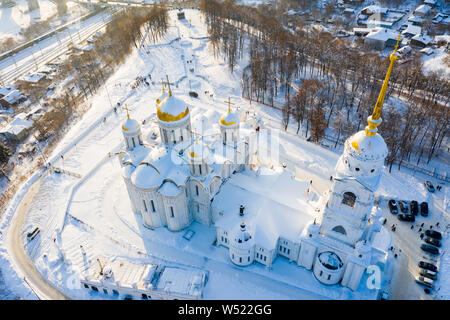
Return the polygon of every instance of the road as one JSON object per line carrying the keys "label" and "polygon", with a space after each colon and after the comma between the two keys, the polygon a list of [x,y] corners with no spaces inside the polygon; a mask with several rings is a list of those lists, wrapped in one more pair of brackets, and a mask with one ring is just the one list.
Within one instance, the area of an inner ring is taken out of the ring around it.
{"label": "road", "polygon": [[38,190],[40,184],[38,179],[31,187],[20,203],[14,215],[11,220],[6,236],[6,246],[12,262],[16,271],[19,271],[24,277],[26,282],[31,288],[34,293],[42,300],[64,300],[69,299],[53,287],[45,280],[42,277],[36,269],[33,263],[25,252],[21,239],[21,232],[24,221],[34,197]]}
{"label": "road", "polygon": [[77,44],[81,43],[90,37],[99,30],[109,23],[112,17],[117,11],[111,11],[105,10],[94,16],[89,18],[58,33],[54,36],[38,43],[17,53],[10,57],[0,61],[0,82],[5,84],[14,82],[22,76],[29,72],[37,72],[41,67],[65,53],[68,52],[71,44]]}

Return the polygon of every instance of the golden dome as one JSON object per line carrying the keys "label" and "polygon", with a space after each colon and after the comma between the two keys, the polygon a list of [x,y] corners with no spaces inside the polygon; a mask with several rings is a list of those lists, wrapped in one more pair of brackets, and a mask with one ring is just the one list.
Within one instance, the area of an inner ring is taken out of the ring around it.
{"label": "golden dome", "polygon": [[189,109],[182,100],[176,98],[172,95],[170,95],[165,98],[159,103],[157,103],[157,116],[159,120],[166,122],[172,122],[180,120],[186,117],[189,113]]}

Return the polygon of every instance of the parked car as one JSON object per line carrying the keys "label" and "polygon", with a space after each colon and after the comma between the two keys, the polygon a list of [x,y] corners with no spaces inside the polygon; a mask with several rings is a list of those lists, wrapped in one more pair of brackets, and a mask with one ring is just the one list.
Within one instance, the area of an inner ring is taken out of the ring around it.
{"label": "parked car", "polygon": [[426,278],[422,276],[417,276],[415,279],[416,282],[427,287],[432,288],[434,283],[434,281],[430,279]]}
{"label": "parked car", "polygon": [[427,202],[423,202],[421,203],[420,204],[420,214],[425,217],[428,216],[428,204]]}
{"label": "parked car", "polygon": [[425,233],[426,236],[439,240],[443,239],[442,238],[442,236],[440,232],[432,230],[426,230]]}
{"label": "parked car", "polygon": [[401,200],[398,202],[401,212],[406,213],[408,213],[408,206],[406,202],[407,201]]}
{"label": "parked car", "polygon": [[427,237],[423,240],[427,243],[433,245],[437,247],[441,247],[441,244],[439,240],[429,237]]}
{"label": "parked car", "polygon": [[39,227],[36,227],[33,231],[28,233],[27,236],[28,240],[30,241],[34,239],[40,232],[40,231]]}
{"label": "parked car", "polygon": [[424,184],[425,186],[428,191],[433,193],[435,190],[435,189],[433,185],[430,181],[426,181]]}
{"label": "parked car", "polygon": [[198,97],[198,93],[194,91],[190,91],[189,94],[192,98],[193,97],[197,98]]}
{"label": "parked car", "polygon": [[398,213],[398,209],[396,201],[397,200],[391,199],[388,202],[388,206],[391,213],[392,214],[396,214]]}
{"label": "parked car", "polygon": [[416,216],[417,216],[419,209],[418,202],[414,200],[410,202],[410,210],[411,214],[415,215]]}
{"label": "parked car", "polygon": [[415,219],[414,215],[406,214],[400,214],[397,216],[400,221],[413,222],[415,221]]}
{"label": "parked car", "polygon": [[422,244],[421,247],[422,250],[429,253],[433,255],[439,255],[440,253],[439,249],[432,245],[426,244]]}
{"label": "parked car", "polygon": [[419,274],[424,277],[428,278],[432,280],[436,280],[437,276],[438,275],[434,272],[429,270],[423,269],[422,269]]}
{"label": "parked car", "polygon": [[429,270],[435,272],[437,272],[438,269],[437,268],[434,264],[428,262],[422,261],[420,261],[418,265],[420,268]]}

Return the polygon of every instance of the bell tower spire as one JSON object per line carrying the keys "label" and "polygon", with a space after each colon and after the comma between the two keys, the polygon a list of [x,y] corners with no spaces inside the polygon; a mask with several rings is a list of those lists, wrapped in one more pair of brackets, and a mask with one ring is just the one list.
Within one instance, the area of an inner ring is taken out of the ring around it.
{"label": "bell tower spire", "polygon": [[394,52],[390,54],[390,64],[382,86],[375,106],[372,115],[368,117],[367,122],[368,120],[368,125],[365,130],[367,136],[374,136],[377,132],[377,126],[382,123],[381,115],[381,111],[383,106],[384,100],[386,93],[388,84],[394,63],[397,58],[396,54],[399,42],[401,39],[400,34],[397,38],[397,42],[394,49]]}

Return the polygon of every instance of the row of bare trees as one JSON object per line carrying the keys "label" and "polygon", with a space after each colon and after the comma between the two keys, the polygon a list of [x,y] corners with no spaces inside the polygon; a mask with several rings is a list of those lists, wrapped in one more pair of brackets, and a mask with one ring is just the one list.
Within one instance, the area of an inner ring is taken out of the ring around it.
{"label": "row of bare trees", "polygon": [[[287,130],[293,120],[298,134],[301,129],[310,141],[319,142],[324,138],[335,139],[335,146],[349,135],[365,127],[367,116],[371,113],[390,61],[367,49],[361,42],[356,49],[350,41],[334,38],[330,34],[299,27],[294,31],[286,29],[277,18],[280,14],[274,7],[261,5],[256,8],[236,4],[232,1],[202,0],[200,7],[204,14],[214,52],[225,57],[232,73],[239,59],[249,53],[249,63],[242,75],[242,94],[254,100],[274,106],[275,102],[282,105],[283,128]],[[391,152],[386,160],[390,166],[397,163],[425,160],[429,163],[438,150],[443,148],[448,135],[450,92],[450,82],[436,73],[423,74],[421,60],[417,57],[408,63],[395,65],[395,70],[392,74],[386,98],[383,124],[380,128]]]}

